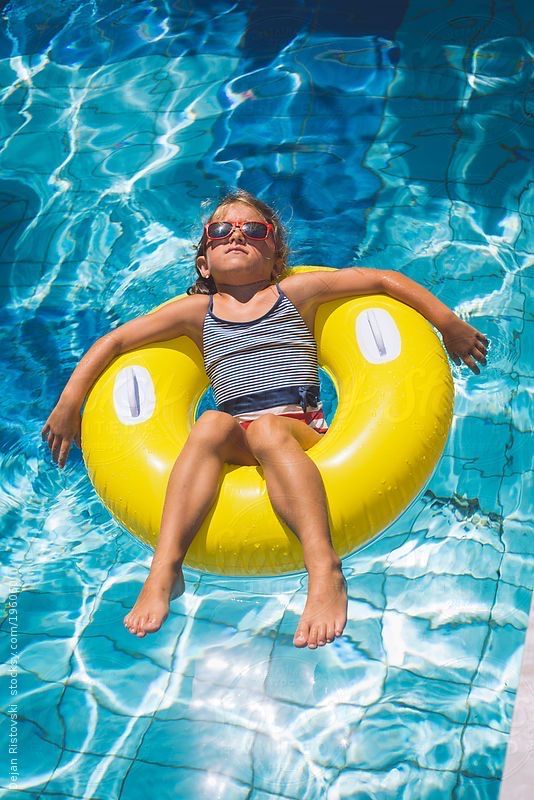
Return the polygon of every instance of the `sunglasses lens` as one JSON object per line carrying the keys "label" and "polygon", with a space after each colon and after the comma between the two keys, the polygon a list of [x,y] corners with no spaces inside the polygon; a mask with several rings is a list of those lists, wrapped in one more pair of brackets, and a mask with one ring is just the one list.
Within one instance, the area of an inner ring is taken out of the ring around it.
{"label": "sunglasses lens", "polygon": [[208,225],[207,230],[208,237],[216,239],[219,238],[224,238],[229,235],[232,230],[232,225],[228,222],[213,222]]}
{"label": "sunglasses lens", "polygon": [[268,228],[266,224],[262,222],[251,221],[243,224],[242,229],[244,234],[248,237],[254,239],[263,239],[267,238]]}
{"label": "sunglasses lens", "polygon": [[[269,228],[264,222],[250,221],[242,224],[241,229],[243,233],[247,238],[260,240],[267,238]],[[210,239],[219,239],[228,237],[233,229],[232,223],[225,221],[219,222],[212,222],[207,225],[207,234]]]}

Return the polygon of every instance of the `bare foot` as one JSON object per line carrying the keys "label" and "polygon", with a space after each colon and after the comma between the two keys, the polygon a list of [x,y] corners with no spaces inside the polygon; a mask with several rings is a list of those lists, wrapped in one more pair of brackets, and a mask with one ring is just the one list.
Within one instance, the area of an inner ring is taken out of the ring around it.
{"label": "bare foot", "polygon": [[171,567],[164,568],[160,568],[150,572],[135,604],[130,612],[124,618],[124,626],[133,634],[143,638],[148,633],[157,631],[166,619],[169,611],[169,602],[185,592],[185,584],[181,567],[178,573],[175,568]]}
{"label": "bare foot", "polygon": [[313,571],[309,572],[308,598],[293,640],[294,645],[298,647],[307,646],[312,649],[333,641],[335,637],[340,637],[347,621],[347,584],[340,565],[319,572]]}

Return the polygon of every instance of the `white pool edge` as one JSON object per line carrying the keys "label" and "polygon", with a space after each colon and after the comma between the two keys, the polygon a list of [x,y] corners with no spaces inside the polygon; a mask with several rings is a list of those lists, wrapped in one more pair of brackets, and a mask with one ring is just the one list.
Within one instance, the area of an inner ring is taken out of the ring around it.
{"label": "white pool edge", "polygon": [[534,783],[534,592],[531,601],[529,620],[523,654],[518,687],[500,790],[499,800],[530,800]]}

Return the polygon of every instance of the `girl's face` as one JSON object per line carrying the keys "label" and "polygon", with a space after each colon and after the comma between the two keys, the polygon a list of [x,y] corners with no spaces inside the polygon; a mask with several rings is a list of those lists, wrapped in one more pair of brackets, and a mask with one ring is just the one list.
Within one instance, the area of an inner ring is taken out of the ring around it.
{"label": "girl's face", "polygon": [[[212,276],[217,285],[228,285],[239,286],[264,280],[270,281],[276,260],[275,253],[276,248],[272,230],[266,240],[247,239],[240,228],[235,227],[226,238],[206,241],[205,254],[197,259],[197,266],[204,277]],[[246,221],[255,221],[266,222],[262,215],[253,207],[245,203],[237,202],[217,208],[210,221],[227,221],[231,223],[242,223]]]}

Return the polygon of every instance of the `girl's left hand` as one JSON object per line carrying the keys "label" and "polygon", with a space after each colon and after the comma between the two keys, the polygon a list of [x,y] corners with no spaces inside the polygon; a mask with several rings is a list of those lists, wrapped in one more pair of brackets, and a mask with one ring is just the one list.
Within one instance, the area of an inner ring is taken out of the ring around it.
{"label": "girl's left hand", "polygon": [[462,360],[476,375],[481,373],[475,361],[475,359],[485,366],[488,341],[487,337],[472,326],[454,315],[440,328],[446,349],[455,364],[460,365]]}

